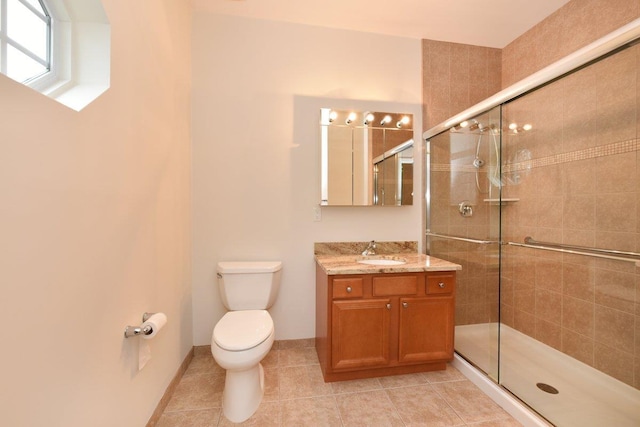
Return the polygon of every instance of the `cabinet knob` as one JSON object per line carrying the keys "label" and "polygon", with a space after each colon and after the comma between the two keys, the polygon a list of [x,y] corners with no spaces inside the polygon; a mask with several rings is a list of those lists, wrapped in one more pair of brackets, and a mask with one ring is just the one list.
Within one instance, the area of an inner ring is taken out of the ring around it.
{"label": "cabinet knob", "polygon": [[439,282],[438,285],[440,288],[444,288],[445,287],[445,283],[443,282]]}
{"label": "cabinet knob", "polygon": [[402,304],[403,308],[407,308],[408,307],[408,303],[407,302],[403,302]]}
{"label": "cabinet knob", "polygon": [[352,292],[352,288],[351,286],[347,286],[346,291],[348,292],[346,293],[350,293]]}
{"label": "cabinet knob", "polygon": [[390,310],[391,309],[391,305],[392,304],[388,303],[386,304],[386,308]]}

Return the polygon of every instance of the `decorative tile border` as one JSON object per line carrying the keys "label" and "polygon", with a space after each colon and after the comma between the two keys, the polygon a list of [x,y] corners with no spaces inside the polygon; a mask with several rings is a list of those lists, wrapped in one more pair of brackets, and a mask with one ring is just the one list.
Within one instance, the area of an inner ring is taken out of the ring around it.
{"label": "decorative tile border", "polygon": [[505,165],[502,172],[509,172],[534,168],[556,165],[572,162],[632,152],[638,151],[640,147],[640,139],[630,139],[632,140],[623,141],[586,149],[544,157],[524,162],[516,163],[509,165]]}
{"label": "decorative tile border", "polygon": [[[640,151],[640,139],[632,139],[585,149],[568,152],[512,164],[507,164],[503,166],[503,173],[525,170],[542,167],[557,165],[578,161],[632,152]],[[478,170],[473,165],[461,164],[445,164],[440,163],[431,165],[431,171],[438,172],[475,172]]]}

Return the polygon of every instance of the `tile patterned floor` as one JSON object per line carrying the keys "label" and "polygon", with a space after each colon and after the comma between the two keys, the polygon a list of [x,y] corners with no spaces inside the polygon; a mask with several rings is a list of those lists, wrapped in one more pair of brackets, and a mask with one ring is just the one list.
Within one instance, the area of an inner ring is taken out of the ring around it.
{"label": "tile patterned floor", "polygon": [[[325,426],[439,426],[513,427],[521,425],[453,367],[443,371],[331,383],[324,383],[314,346],[314,339],[277,342],[262,363],[265,369],[265,394],[259,410],[242,425],[251,426],[302,426],[306,427]],[[196,347],[194,357],[156,426],[161,427],[205,427],[234,425],[222,415],[221,402],[225,373],[214,361],[208,347]]]}

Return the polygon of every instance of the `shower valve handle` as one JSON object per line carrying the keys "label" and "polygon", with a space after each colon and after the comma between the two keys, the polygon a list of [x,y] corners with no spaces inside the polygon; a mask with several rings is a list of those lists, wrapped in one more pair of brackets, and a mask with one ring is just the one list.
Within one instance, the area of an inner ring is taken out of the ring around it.
{"label": "shower valve handle", "polygon": [[465,201],[460,202],[458,206],[459,212],[463,217],[469,217],[473,215],[473,210],[472,206],[469,201]]}

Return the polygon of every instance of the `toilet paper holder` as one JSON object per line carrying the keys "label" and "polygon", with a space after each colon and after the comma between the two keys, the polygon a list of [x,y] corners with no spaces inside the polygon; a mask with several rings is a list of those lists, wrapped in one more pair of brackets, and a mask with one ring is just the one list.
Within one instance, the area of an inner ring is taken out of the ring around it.
{"label": "toilet paper holder", "polygon": [[[127,326],[124,332],[124,337],[127,338],[136,336],[141,335],[150,335],[153,331],[152,327],[148,325],[141,325],[139,326]],[[142,321],[143,323],[147,321],[151,316],[156,313],[150,313],[146,312],[143,314]]]}

